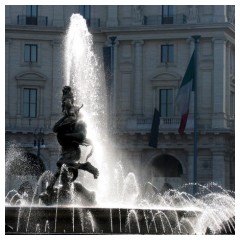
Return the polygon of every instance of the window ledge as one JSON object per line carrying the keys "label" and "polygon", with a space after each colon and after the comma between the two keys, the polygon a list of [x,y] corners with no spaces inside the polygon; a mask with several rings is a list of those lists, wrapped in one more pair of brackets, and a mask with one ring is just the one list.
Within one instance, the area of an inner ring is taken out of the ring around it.
{"label": "window ledge", "polygon": [[42,74],[35,72],[27,72],[20,74],[14,77],[17,81],[18,86],[29,85],[29,84],[33,86],[44,86],[46,81],[47,81],[47,77]]}

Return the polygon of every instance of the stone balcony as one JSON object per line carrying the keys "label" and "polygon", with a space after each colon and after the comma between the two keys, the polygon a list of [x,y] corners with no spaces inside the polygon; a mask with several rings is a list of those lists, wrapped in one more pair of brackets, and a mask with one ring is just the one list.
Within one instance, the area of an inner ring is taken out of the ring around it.
{"label": "stone balcony", "polygon": [[[123,126],[117,130],[124,132],[146,133],[150,133],[152,124],[152,118],[131,118],[126,121],[124,125],[120,125]],[[224,124],[223,126],[219,128],[214,127],[214,122],[208,120],[208,124],[206,124],[206,120],[200,119],[198,121],[198,131],[203,132],[209,131],[212,132],[212,131],[233,132],[235,131],[235,122],[234,117],[230,119],[221,120],[225,123]],[[180,125],[181,118],[179,117],[161,117],[160,120],[159,128],[159,132],[163,132],[178,133],[178,129]],[[192,115],[189,115],[185,131],[187,133],[192,133],[194,130],[194,119]]]}
{"label": "stone balcony", "polygon": [[35,17],[23,15],[18,15],[17,17],[17,21],[18,25],[33,25],[44,26],[48,26],[48,17],[46,16],[39,16]]}
{"label": "stone balcony", "polygon": [[[149,132],[151,131],[152,119],[148,118],[137,118],[135,119],[129,119],[127,122],[126,126],[126,130],[130,131],[139,132]],[[179,117],[162,117],[160,118],[159,131],[168,131],[173,132],[178,131],[178,130],[180,123],[181,118]],[[189,116],[186,128],[186,131],[193,131],[194,122],[193,118],[190,118]]]}

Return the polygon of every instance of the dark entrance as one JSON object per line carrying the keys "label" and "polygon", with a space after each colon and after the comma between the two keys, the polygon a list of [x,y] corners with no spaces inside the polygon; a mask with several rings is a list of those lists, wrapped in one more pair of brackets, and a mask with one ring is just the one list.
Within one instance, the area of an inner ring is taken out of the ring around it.
{"label": "dark entrance", "polygon": [[152,170],[153,176],[154,177],[181,177],[182,173],[183,175],[183,170],[181,165],[180,163],[175,157],[168,155],[164,154],[166,155],[162,155],[156,158],[152,161],[152,165],[153,171]]}
{"label": "dark entrance", "polygon": [[174,157],[170,155],[165,154],[155,158],[151,163],[151,174],[152,182],[159,190],[162,193],[170,189],[175,188],[176,188],[183,183],[182,174],[183,176],[183,171],[181,163]]}

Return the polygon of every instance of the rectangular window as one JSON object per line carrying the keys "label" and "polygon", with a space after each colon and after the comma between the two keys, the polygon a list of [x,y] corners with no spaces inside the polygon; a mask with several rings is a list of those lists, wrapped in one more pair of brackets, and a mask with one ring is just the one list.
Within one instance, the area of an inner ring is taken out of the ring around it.
{"label": "rectangular window", "polygon": [[29,25],[37,25],[38,13],[38,6],[34,5],[27,5],[26,8],[26,24]]}
{"label": "rectangular window", "polygon": [[168,45],[161,45],[161,62],[163,63],[167,63],[174,62],[174,46],[172,45],[166,44]]}
{"label": "rectangular window", "polygon": [[162,24],[173,24],[173,6],[167,5],[163,5],[162,8]]}
{"label": "rectangular window", "polygon": [[173,90],[171,89],[160,89],[159,92],[159,108],[160,116],[163,117],[168,117],[173,116]]}
{"label": "rectangular window", "polygon": [[24,61],[27,62],[37,62],[37,58],[38,46],[35,44],[25,44],[24,53]]}
{"label": "rectangular window", "polygon": [[32,118],[36,118],[37,114],[37,89],[29,88],[24,88],[23,93],[23,113],[24,117]]}

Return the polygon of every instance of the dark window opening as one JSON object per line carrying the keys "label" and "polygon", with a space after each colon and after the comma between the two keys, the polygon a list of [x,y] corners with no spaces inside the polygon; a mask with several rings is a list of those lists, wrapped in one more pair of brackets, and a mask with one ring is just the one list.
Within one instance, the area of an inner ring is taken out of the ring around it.
{"label": "dark window opening", "polygon": [[165,5],[166,6],[162,6],[162,24],[173,24],[173,6]]}
{"label": "dark window opening", "polygon": [[23,113],[24,117],[32,118],[36,118],[37,114],[37,89],[25,88],[23,91]]}
{"label": "dark window opening", "polygon": [[37,62],[38,48],[39,47],[35,44],[25,44],[24,53],[24,61],[27,62]]}
{"label": "dark window opening", "polygon": [[34,5],[27,5],[26,8],[26,24],[29,25],[37,25],[38,15],[38,6]]}
{"label": "dark window opening", "polygon": [[171,89],[160,89],[159,92],[159,107],[160,117],[168,117],[173,116],[173,90]]}
{"label": "dark window opening", "polygon": [[183,170],[181,164],[177,159],[172,156],[168,155],[163,155],[157,158],[152,162],[152,166],[154,170],[153,172],[153,176],[156,177],[181,177],[182,173],[183,175]]}
{"label": "dark window opening", "polygon": [[167,63],[174,62],[174,46],[169,44],[165,44],[167,45],[161,45],[161,62],[163,63]]}

